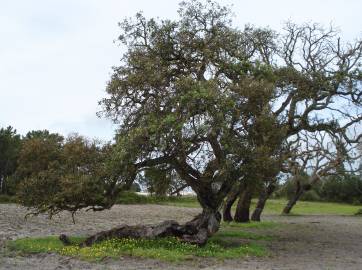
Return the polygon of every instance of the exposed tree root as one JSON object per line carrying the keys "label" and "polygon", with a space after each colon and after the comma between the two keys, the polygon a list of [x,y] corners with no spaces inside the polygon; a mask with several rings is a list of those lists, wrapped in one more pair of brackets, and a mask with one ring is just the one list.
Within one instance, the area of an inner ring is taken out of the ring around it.
{"label": "exposed tree root", "polygon": [[[197,216],[193,220],[181,225],[177,222],[173,220],[168,220],[156,225],[133,225],[135,226],[124,225],[105,231],[100,232],[89,237],[78,246],[84,247],[91,246],[96,243],[111,239],[131,238],[140,239],[152,239],[164,237],[176,237],[184,242],[201,246],[205,245],[209,237],[216,232],[219,228],[221,216],[217,211],[212,214],[208,213],[203,213]],[[59,238],[63,243],[65,245],[69,245],[71,242],[66,235],[62,234]]]}

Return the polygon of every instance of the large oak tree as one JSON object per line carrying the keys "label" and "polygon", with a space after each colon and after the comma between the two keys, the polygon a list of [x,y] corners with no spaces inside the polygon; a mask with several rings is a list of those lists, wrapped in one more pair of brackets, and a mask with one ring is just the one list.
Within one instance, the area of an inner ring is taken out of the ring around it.
{"label": "large oak tree", "polygon": [[[196,194],[203,213],[184,225],[173,222],[167,222],[157,226],[125,226],[95,235],[85,241],[85,246],[110,237],[151,237],[175,235],[188,242],[204,244],[208,237],[219,229],[221,215],[219,211],[227,194],[238,186],[276,177],[289,157],[290,139],[301,131],[312,132],[323,131],[342,134],[346,143],[356,143],[361,136],[351,136],[350,131],[361,121],[360,107],[362,94],[360,68],[362,47],[361,42],[343,45],[332,29],[325,30],[315,25],[305,25],[299,26],[289,23],[280,35],[269,29],[246,26],[243,30],[233,27],[230,17],[230,9],[209,1],[205,2],[181,2],[178,21],[146,19],[141,13],[120,23],[121,33],[119,40],[125,51],[107,86],[107,96],[100,102],[104,107],[103,115],[118,123],[116,142],[104,166],[109,172],[96,180],[105,182],[103,195],[107,199],[91,205],[79,203],[77,208],[69,201],[72,211],[89,207],[96,211],[111,207],[121,190],[130,187],[138,175],[151,168],[166,168],[176,171],[179,176]],[[67,208],[64,204],[54,205],[61,210]]]}

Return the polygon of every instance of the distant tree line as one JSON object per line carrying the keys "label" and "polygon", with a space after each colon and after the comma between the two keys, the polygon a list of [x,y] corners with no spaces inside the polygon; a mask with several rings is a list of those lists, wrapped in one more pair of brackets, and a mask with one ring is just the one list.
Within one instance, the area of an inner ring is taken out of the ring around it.
{"label": "distant tree line", "polygon": [[[35,177],[49,175],[51,171],[58,170],[67,163],[68,170],[83,165],[89,166],[92,159],[96,161],[110,144],[106,145],[99,142],[89,140],[79,135],[74,134],[65,139],[62,135],[44,130],[36,130],[28,132],[25,136],[21,136],[13,127],[0,128],[0,193],[12,196],[16,195],[16,187],[24,181],[31,181]],[[303,194],[299,199],[306,201],[323,201],[362,204],[362,178],[360,174],[340,172],[340,174],[326,177]],[[174,171],[167,167],[147,168],[130,187],[131,191],[139,192],[142,190],[159,197],[174,195],[178,195],[189,186]],[[299,186],[308,185],[309,174],[298,175],[298,181],[292,177],[284,181],[275,182],[274,198],[284,198],[291,199],[297,191]],[[257,189],[251,196],[257,196]]]}
{"label": "distant tree line", "polygon": [[[84,173],[94,173],[95,162],[102,161],[102,155],[106,155],[107,150],[111,145],[88,139],[75,133],[65,138],[57,133],[51,133],[47,130],[39,130],[29,131],[25,136],[21,136],[13,127],[0,128],[0,194],[12,196],[16,195],[18,187],[18,192],[23,198],[28,197],[23,193],[30,190],[23,190],[24,181],[30,182],[39,177],[46,177],[53,178],[53,181],[59,180],[60,175],[55,175],[60,173],[73,172],[79,169]],[[133,183],[130,188],[131,191],[139,192],[142,190],[159,197],[170,195],[178,194],[186,187],[184,182],[179,178],[175,172],[166,168],[150,168],[140,175],[137,182]],[[40,191],[33,190],[32,195]],[[46,192],[42,195],[46,196]]]}
{"label": "distant tree line", "polygon": [[[350,174],[346,174],[331,176],[323,178],[320,182],[304,193],[300,198],[300,200],[305,201],[320,201],[335,202],[355,204],[362,204],[362,176],[355,174]],[[291,199],[295,193],[298,188],[292,179],[288,179],[285,183],[279,184],[273,197],[276,198],[284,198]],[[302,179],[302,184],[306,184],[308,179]]]}

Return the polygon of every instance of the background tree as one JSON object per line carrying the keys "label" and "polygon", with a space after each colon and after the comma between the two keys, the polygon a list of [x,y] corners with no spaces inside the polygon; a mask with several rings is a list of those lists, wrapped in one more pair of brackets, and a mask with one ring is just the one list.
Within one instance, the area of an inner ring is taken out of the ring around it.
{"label": "background tree", "polygon": [[[275,79],[274,95],[264,107],[272,104],[273,115],[277,118],[279,128],[284,128],[285,134],[281,133],[280,144],[274,144],[275,150],[284,148],[299,132],[313,132],[324,131],[333,135],[342,136],[342,142],[353,146],[358,142],[362,135],[355,130],[361,121],[361,89],[360,85],[361,79],[361,60],[362,42],[359,40],[354,43],[343,43],[333,28],[326,29],[317,24],[298,25],[288,22],[285,27],[285,33],[280,36],[278,49],[271,59],[277,60],[278,66],[273,68]],[[285,155],[284,162],[280,162],[280,171],[282,171],[285,162],[289,157]],[[268,136],[271,132],[269,131],[259,136]],[[263,60],[264,63],[273,62]],[[237,205],[243,206],[243,202]]]}
{"label": "background tree", "polygon": [[[319,132],[310,134],[307,133],[298,135],[297,146],[289,162],[289,171],[291,172],[295,186],[294,194],[290,197],[288,202],[283,211],[284,214],[289,214],[295,204],[306,192],[310,190],[327,176],[334,175],[342,175],[354,171],[355,161],[359,159],[359,155],[355,151],[356,144],[352,147],[342,142],[341,138],[335,135],[331,137],[326,132]],[[346,168],[349,164],[350,171]]]}
{"label": "background tree", "polygon": [[14,192],[11,187],[13,184],[9,177],[14,173],[17,167],[17,160],[19,155],[21,144],[21,140],[20,135],[18,135],[13,127],[9,126],[9,127],[0,129],[0,194],[10,193]]}
{"label": "background tree", "polygon": [[[84,207],[92,207],[95,211],[98,206],[105,208],[115,203],[111,203],[106,199],[112,197],[104,194],[108,189],[107,183],[105,182],[106,170],[105,160],[109,151],[109,145],[102,146],[96,141],[92,141],[75,134],[67,138],[64,144],[52,139],[58,136],[51,136],[51,139],[43,139],[38,137],[27,140],[24,145],[20,160],[24,161],[18,174],[25,178],[21,181],[18,192],[18,196],[21,203],[26,206],[31,207],[35,210],[32,214],[47,213],[51,216],[58,213],[63,210],[68,210],[74,214],[77,209]],[[34,164],[38,165],[34,170]]]}
{"label": "background tree", "polygon": [[149,168],[145,170],[145,183],[147,187],[148,192],[157,196],[162,197],[166,196],[171,183],[170,170],[167,170],[167,168],[159,168],[153,167],[155,168]]}
{"label": "background tree", "polygon": [[153,168],[148,168],[144,170],[144,176],[140,178],[142,179],[141,184],[146,187],[147,190],[151,195],[155,195],[159,197],[163,197],[176,194],[179,195],[180,192],[188,186],[179,178],[177,173],[173,170],[169,168],[165,167],[151,167]]}
{"label": "background tree", "polygon": [[46,130],[41,131],[31,131],[23,138],[22,143],[21,150],[19,154],[18,162],[18,166],[16,172],[16,178],[21,181],[32,176],[37,174],[42,171],[57,167],[60,161],[61,157],[61,149],[64,139],[61,135],[55,133],[51,133]]}

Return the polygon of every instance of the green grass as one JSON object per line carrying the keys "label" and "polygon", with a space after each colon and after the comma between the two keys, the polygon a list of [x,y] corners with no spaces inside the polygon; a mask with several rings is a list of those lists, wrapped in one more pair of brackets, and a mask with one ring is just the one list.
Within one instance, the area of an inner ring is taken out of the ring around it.
{"label": "green grass", "polygon": [[245,225],[223,224],[221,230],[209,239],[208,243],[203,247],[199,247],[194,245],[183,243],[175,238],[164,238],[151,240],[137,239],[118,239],[108,240],[94,245],[90,247],[80,248],[75,244],[80,242],[83,238],[70,238],[74,245],[68,246],[64,246],[57,238],[52,236],[40,238],[23,238],[8,242],[8,247],[12,250],[24,253],[57,253],[62,255],[76,257],[87,260],[96,261],[101,260],[107,257],[112,258],[118,258],[122,256],[130,256],[143,257],[175,262],[198,257],[208,257],[220,259],[227,259],[238,258],[246,256],[264,256],[268,253],[262,242],[272,240],[271,236],[256,233],[248,231],[243,231],[242,228],[251,229],[266,228],[276,225],[269,222],[262,226],[263,223],[252,223]]}
{"label": "green grass", "polygon": [[[316,202],[298,201],[293,209],[291,214],[298,215],[354,215],[362,206],[339,203],[323,202]],[[279,200],[272,199],[274,200],[268,200],[266,205],[265,214],[280,214],[286,203],[286,200],[278,199]]]}
{"label": "green grass", "polygon": [[[355,215],[361,208],[361,206],[348,204],[327,202],[316,202],[298,201],[291,214],[294,215],[312,215],[310,214],[319,215]],[[127,192],[122,194],[118,202],[122,204],[157,204],[184,207],[199,208],[199,204],[195,196],[169,197],[161,197],[139,195],[131,192]],[[271,199],[267,201],[267,203],[263,214],[281,214],[283,209],[287,202],[286,199]],[[252,209],[255,207],[256,199],[252,200]]]}
{"label": "green grass", "polygon": [[17,201],[15,196],[12,196],[4,194],[0,194],[0,204],[16,203]]}
{"label": "green grass", "polygon": [[226,228],[230,229],[233,228],[245,230],[252,229],[270,229],[284,225],[279,223],[270,221],[264,221],[262,222],[253,222],[243,223],[231,222],[225,223],[224,221],[222,228],[220,229]]}

